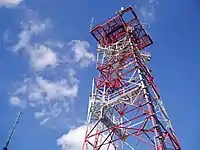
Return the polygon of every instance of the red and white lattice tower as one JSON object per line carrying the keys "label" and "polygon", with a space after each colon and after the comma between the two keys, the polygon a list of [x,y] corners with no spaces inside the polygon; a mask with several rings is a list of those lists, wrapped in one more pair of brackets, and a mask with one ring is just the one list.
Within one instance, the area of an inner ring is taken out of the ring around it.
{"label": "red and white lattice tower", "polygon": [[146,62],[150,60],[151,56],[144,49],[153,43],[150,37],[146,32],[140,23],[132,7],[128,7],[117,12],[115,16],[110,19],[103,24],[97,26],[91,29],[91,33],[98,42],[97,55],[97,68],[99,72],[99,76],[93,80],[92,88],[92,92],[90,96],[89,101],[87,124],[87,128],[82,150],[147,150],[181,150],[180,146],[159,94],[153,80],[150,69],[146,66]]}

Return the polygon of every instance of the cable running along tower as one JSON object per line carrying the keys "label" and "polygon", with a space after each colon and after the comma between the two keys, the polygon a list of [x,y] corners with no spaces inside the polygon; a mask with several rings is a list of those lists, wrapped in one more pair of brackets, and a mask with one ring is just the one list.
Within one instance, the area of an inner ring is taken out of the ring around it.
{"label": "cable running along tower", "polygon": [[180,146],[159,94],[155,85],[151,71],[146,65],[147,61],[150,61],[151,57],[150,53],[146,52],[144,49],[153,43],[150,36],[146,32],[140,23],[132,7],[128,7],[117,12],[115,16],[103,23],[91,29],[91,33],[98,42],[96,67],[100,73],[97,78],[93,79],[92,88],[92,92],[90,96],[89,101],[86,133],[82,150],[164,150],[181,150]]}

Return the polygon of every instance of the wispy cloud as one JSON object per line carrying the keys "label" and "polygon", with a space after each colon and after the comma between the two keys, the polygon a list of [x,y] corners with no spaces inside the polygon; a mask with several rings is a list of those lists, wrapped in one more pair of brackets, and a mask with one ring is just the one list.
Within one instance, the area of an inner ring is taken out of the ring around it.
{"label": "wispy cloud", "polygon": [[58,80],[50,80],[43,78],[45,77],[39,76],[33,77],[24,79],[23,83],[20,83],[19,87],[14,93],[14,95],[22,95],[26,94],[29,101],[36,103],[44,104],[49,101],[52,101],[56,99],[61,99],[66,97],[73,98],[77,96],[78,88],[78,84],[79,82],[75,75],[71,76],[69,73],[67,78],[67,76],[66,76]]}
{"label": "wispy cloud", "polygon": [[15,52],[18,52],[20,50],[28,50],[30,46],[32,46],[31,40],[33,40],[33,38],[38,36],[39,35],[40,35],[52,27],[52,24],[50,20],[48,19],[44,20],[40,20],[37,18],[32,18],[27,21],[25,20],[20,23],[21,24],[21,28],[22,30],[18,35],[19,40],[17,44],[15,46],[14,45],[12,50]]}
{"label": "wispy cloud", "polygon": [[37,19],[31,19],[33,20],[29,20],[26,22],[23,21],[21,24],[22,30],[18,35],[19,40],[18,43],[11,49],[15,52],[24,51],[29,55],[30,59],[30,65],[36,70],[42,70],[49,66],[51,67],[55,67],[57,65],[58,61],[57,54],[49,47],[36,42],[32,42],[34,41],[34,38],[36,38],[41,35],[42,35],[42,33],[47,31],[52,25],[50,21],[50,20],[41,21]]}
{"label": "wispy cloud", "polygon": [[155,20],[155,14],[156,6],[158,5],[159,1],[157,0],[148,0],[148,2],[142,6],[140,7],[139,11],[142,17],[142,18],[145,23],[150,23]]}
{"label": "wispy cloud", "polygon": [[12,96],[10,99],[10,103],[13,105],[20,106],[21,104],[21,99],[20,101],[19,97],[15,96]]}
{"label": "wispy cloud", "polygon": [[[39,19],[34,19],[32,20],[28,20],[27,22],[23,22],[21,23],[22,29],[18,36],[19,39],[18,43],[11,49],[15,52],[24,51],[29,55],[30,59],[30,64],[35,70],[39,71],[43,70],[47,67],[54,67],[60,63],[60,62],[64,62],[69,61],[72,63],[77,63],[81,66],[79,67],[85,68],[95,61],[95,56],[87,50],[90,48],[90,44],[87,41],[73,40],[66,44],[64,42],[60,41],[56,41],[48,40],[45,42],[41,44],[41,43],[34,42],[34,39],[36,39],[41,35],[46,32],[53,26],[50,20],[48,19],[44,21],[38,20]],[[69,58],[67,58],[68,60],[64,57],[62,55],[58,56],[59,54],[54,51],[53,48],[63,49],[65,45],[68,47],[65,47],[71,51],[73,56]]]}
{"label": "wispy cloud", "polygon": [[[89,66],[95,59],[93,54],[88,51],[90,47],[89,43],[85,41],[75,40],[66,43],[62,41],[58,40],[54,40],[44,35],[49,32],[53,29],[53,24],[50,19],[40,20],[37,15],[32,15],[35,17],[29,17],[29,19],[21,22],[21,30],[18,36],[18,42],[10,49],[15,53],[19,53],[24,52],[28,57],[29,71],[32,74],[28,74],[23,80],[16,84],[16,88],[12,93],[10,99],[10,104],[15,106],[19,106],[25,108],[31,108],[34,110],[34,114],[35,118],[41,120],[40,124],[44,124],[52,119],[64,114],[65,116],[70,110],[70,103],[78,96],[78,92],[80,84],[76,74],[76,67],[84,68]],[[64,56],[70,56],[68,57],[62,57]]]}
{"label": "wispy cloud", "polygon": [[68,103],[61,103],[63,104],[56,102],[55,104],[47,108],[44,108],[40,111],[38,111],[34,112],[34,115],[36,119],[41,120],[40,124],[42,125],[46,123],[50,120],[54,119],[60,116],[61,114],[61,113],[65,112],[68,113],[69,111]]}
{"label": "wispy cloud", "polygon": [[30,60],[31,66],[37,70],[42,70],[46,67],[50,66],[51,67],[56,67],[57,63],[58,65],[58,60],[57,55],[51,48],[44,45],[35,45],[32,50],[31,50],[29,54],[30,54]]}
{"label": "wispy cloud", "polygon": [[45,44],[51,47],[56,47],[61,49],[64,48],[65,44],[64,42],[60,41],[55,41],[49,40],[45,42]]}
{"label": "wispy cloud", "polygon": [[82,68],[88,67],[89,65],[90,64],[94,62],[95,60],[95,58],[93,54],[87,51],[89,50],[86,50],[90,47],[89,43],[85,41],[76,40],[72,40],[69,44],[70,47],[71,45],[71,49],[73,53],[74,51],[74,60],[79,63]]}
{"label": "wispy cloud", "polygon": [[[43,77],[45,76],[38,76],[27,78],[24,79],[24,81],[19,83],[18,87],[12,94],[10,100],[11,104],[16,106],[20,106],[20,107],[24,106],[27,108],[34,108],[35,112],[35,116],[36,118],[41,120],[41,117],[43,118],[42,120],[46,120],[46,118],[56,118],[61,112],[65,112],[65,113],[69,111],[68,104],[69,106],[70,101],[77,97],[79,86],[79,81],[76,77],[75,71],[73,69],[69,69],[68,72],[67,76],[63,77],[60,79],[50,80]],[[38,108],[42,109],[42,111],[37,112]],[[43,116],[40,114],[44,114]]]}
{"label": "wispy cloud", "polygon": [[3,6],[4,6],[8,8],[14,7],[20,4],[20,2],[21,4],[23,0],[0,0],[0,7]]}

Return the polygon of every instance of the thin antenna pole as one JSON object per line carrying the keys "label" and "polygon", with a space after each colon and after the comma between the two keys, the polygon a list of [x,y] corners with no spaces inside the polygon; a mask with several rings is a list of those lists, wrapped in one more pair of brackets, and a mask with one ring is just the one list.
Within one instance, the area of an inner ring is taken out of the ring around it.
{"label": "thin antenna pole", "polygon": [[16,126],[17,125],[22,114],[23,113],[19,112],[18,116],[15,122],[11,132],[10,134],[7,142],[5,148],[7,148],[11,140],[11,139],[13,136]]}
{"label": "thin antenna pole", "polygon": [[90,31],[93,27],[94,19],[94,17],[92,17],[90,27]]}

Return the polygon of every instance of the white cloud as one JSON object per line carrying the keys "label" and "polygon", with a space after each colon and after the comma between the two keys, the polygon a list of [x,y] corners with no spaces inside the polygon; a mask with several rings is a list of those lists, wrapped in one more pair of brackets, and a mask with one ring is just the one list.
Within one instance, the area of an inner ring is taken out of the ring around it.
{"label": "white cloud", "polygon": [[[13,105],[23,107],[17,103],[21,102],[19,100],[19,99],[23,100],[27,109],[29,107],[34,109],[34,115],[36,119],[39,119],[44,121],[41,121],[46,123],[49,119],[57,118],[63,111],[63,115],[64,115],[69,112],[69,103],[77,97],[79,86],[79,81],[76,77],[76,73],[74,69],[69,69],[66,74],[66,75],[59,79],[58,78],[54,80],[50,80],[42,76],[38,76],[27,78],[25,78],[23,82],[18,85],[18,87],[15,91],[11,96],[10,104]],[[39,111],[37,110],[40,109]]]}
{"label": "white cloud", "polygon": [[[65,46],[64,42],[48,40],[42,44],[36,40],[39,36],[47,31],[52,25],[51,21],[48,19],[44,21],[41,21],[37,19],[31,19],[27,21],[24,21],[21,23],[22,29],[18,36],[19,40],[18,43],[11,49],[15,52],[23,51],[27,53],[30,58],[29,60],[30,60],[31,67],[37,71],[42,71],[47,67],[49,66],[54,68],[57,65],[62,62],[66,63],[70,61],[69,57],[67,61],[63,56],[63,55],[55,52],[52,48],[57,48],[61,49]],[[92,53],[88,52],[88,50],[90,46],[88,42],[84,41],[77,40],[73,40],[67,45],[69,45],[72,52],[73,52],[73,56],[72,60],[75,62],[80,64],[80,67],[84,68],[90,66],[88,65],[92,63],[95,61],[95,57]]]}
{"label": "white cloud", "polygon": [[[48,42],[43,42],[39,40],[44,33],[52,26],[51,22],[49,20],[41,21],[36,18],[32,18],[27,21],[24,21],[21,23],[22,31],[18,34],[19,42],[11,49],[15,52],[23,51],[24,53],[28,54],[30,67],[33,72],[28,78],[24,78],[24,81],[21,82],[11,96],[12,100],[9,104],[22,107],[22,105],[17,105],[17,96],[24,103],[23,106],[29,107],[33,109],[35,118],[41,120],[40,124],[44,124],[51,120],[52,118],[56,118],[60,115],[64,115],[69,112],[69,102],[77,97],[79,86],[79,82],[76,76],[76,71],[73,69],[68,69],[66,74],[67,65],[61,71],[56,67],[60,67],[59,51],[55,52],[52,48],[54,46],[61,49],[64,45],[60,42],[54,42],[50,40],[46,39],[43,41],[50,41]],[[51,67],[51,71],[48,75],[45,71],[46,67]],[[51,76],[51,78],[48,77]]]}
{"label": "white cloud", "polygon": [[46,109],[48,108],[43,108],[43,110],[41,111],[34,112],[34,114],[35,118],[41,120],[40,123],[42,125],[46,123],[51,119],[56,118],[60,115],[63,110],[61,106],[59,105],[65,105],[65,103],[63,104],[61,104],[57,102],[52,106],[49,106],[49,110]]}
{"label": "white cloud", "polygon": [[47,103],[50,101],[62,100],[66,98],[74,99],[77,95],[79,86],[79,82],[77,78],[76,78],[74,74],[71,74],[71,70],[69,70],[69,72],[68,77],[60,79],[61,80],[50,80],[43,78],[45,77],[37,76],[34,78],[25,79],[23,83],[20,84],[18,88],[13,94],[14,95],[25,95],[31,103],[38,103],[42,104]]}
{"label": "white cloud", "polygon": [[[29,15],[28,20],[22,21],[21,24],[21,30],[18,36],[18,42],[12,47],[12,51],[16,53],[23,52],[28,56],[28,61],[31,73],[28,77],[24,77],[23,81],[20,81],[15,90],[11,95],[11,97],[17,97],[23,102],[23,108],[31,108],[33,111],[35,119],[39,119],[41,124],[44,124],[48,122],[52,119],[58,118],[64,116],[68,114],[73,100],[77,97],[79,88],[79,81],[76,76],[76,72],[73,68],[73,66],[78,66],[75,64],[80,64],[81,67],[87,67],[90,63],[94,62],[95,58],[93,54],[88,52],[89,43],[85,41],[71,41],[68,46],[69,46],[70,52],[60,50],[64,48],[65,43],[58,40],[53,40],[45,35],[48,30],[52,27],[52,23],[49,19],[43,20],[39,20],[37,14],[33,14],[33,16]],[[69,53],[73,52],[73,56],[74,57],[70,58],[64,56],[70,56]],[[14,99],[9,103],[14,106]],[[22,105],[17,105],[21,107]]]}
{"label": "white cloud", "polygon": [[46,118],[41,122],[39,123],[42,125],[44,125],[49,119],[50,118]]}
{"label": "white cloud", "polygon": [[58,61],[58,59],[56,53],[50,48],[43,45],[38,45],[38,46],[36,45],[35,49],[30,52],[30,55],[31,59],[30,59],[32,67],[36,69],[37,70],[42,70],[46,67],[48,66],[55,67],[57,65]]}
{"label": "white cloud", "polygon": [[46,45],[53,47],[56,47],[61,49],[64,48],[65,44],[64,42],[58,41],[54,41],[48,40],[46,43]]}
{"label": "white cloud", "polygon": [[19,40],[20,39],[18,44],[13,47],[13,51],[16,52],[19,50],[27,47],[30,41],[31,35],[31,33],[27,32],[29,31],[23,30],[18,36]]}
{"label": "white cloud", "polygon": [[74,53],[74,58],[76,62],[80,63],[80,65],[82,68],[90,66],[88,65],[95,61],[95,56],[87,50],[90,46],[88,42],[84,41],[76,40],[74,40],[69,43],[69,44],[71,47],[71,49]]}
{"label": "white cloud", "polygon": [[147,2],[149,3],[145,5],[140,8],[140,10],[139,10],[143,20],[148,23],[150,23],[155,20],[155,11],[156,7],[158,4],[158,0],[150,0]]}
{"label": "white cloud", "polygon": [[36,119],[39,119],[44,117],[46,112],[46,109],[44,109],[40,112],[35,112],[34,115]]}
{"label": "white cloud", "polygon": [[[68,83],[67,79],[62,79],[59,81],[55,81],[53,82],[49,80],[47,80],[42,77],[37,77],[36,79],[36,83],[33,88],[32,90],[33,90],[32,92],[37,95],[41,95],[42,99],[48,100],[52,100],[57,99],[64,97],[68,97],[73,98],[77,96],[78,89],[78,85],[69,86]],[[36,98],[35,96],[34,98]],[[39,97],[40,99],[40,96]]]}
{"label": "white cloud", "polygon": [[21,3],[22,3],[23,0],[0,0],[0,7],[2,6],[9,7],[7,8],[12,7],[19,5]]}
{"label": "white cloud", "polygon": [[37,37],[52,26],[50,21],[48,19],[44,21],[40,21],[36,19],[32,19],[34,20],[28,20],[27,22],[23,22],[21,23],[22,29],[23,30],[18,34],[19,42],[14,46],[12,50],[15,52],[21,51],[22,50],[26,52],[30,58],[30,63],[31,67],[37,71],[39,71],[44,70],[46,67],[51,66],[49,67],[54,67],[56,66],[58,62],[58,58],[56,53],[49,47],[45,45],[38,43],[33,42],[34,38]]}
{"label": "white cloud", "polygon": [[148,2],[149,4],[153,4],[154,6],[158,4],[159,4],[159,0],[149,0]]}
{"label": "white cloud", "polygon": [[141,7],[140,10],[140,14],[141,12],[142,18],[143,18],[145,22],[150,22],[154,21],[155,17],[155,8],[153,7],[149,8],[145,7]]}
{"label": "white cloud", "polygon": [[158,0],[149,0],[150,5],[152,3],[154,3]]}
{"label": "white cloud", "polygon": [[13,47],[13,51],[16,52],[20,50],[23,50],[30,51],[32,48],[31,40],[36,36],[37,36],[45,31],[51,27],[52,25],[49,19],[45,20],[46,21],[42,21],[35,19],[32,20],[24,21],[21,22],[22,30],[19,34],[18,36],[19,40],[19,42]]}
{"label": "white cloud", "polygon": [[20,97],[14,96],[13,95],[10,99],[10,103],[13,105],[20,106],[20,102],[21,102],[19,98]]}
{"label": "white cloud", "polygon": [[[57,141],[57,145],[60,146],[62,150],[78,150],[82,149],[82,147],[84,140],[86,132],[87,125],[86,127],[86,125],[82,125],[82,126],[72,129],[66,134],[62,135]],[[108,144],[106,147],[106,145],[101,147],[102,150],[113,150],[115,149],[114,146],[110,145],[109,149],[106,148],[108,148]],[[92,143],[94,143],[94,138],[91,138],[90,141]],[[94,132],[90,133],[94,135],[95,131],[95,130],[93,130]],[[106,137],[102,137],[102,142],[105,138]],[[90,148],[89,146],[89,150],[92,150],[91,146]],[[108,139],[109,141],[109,138]]]}
{"label": "white cloud", "polygon": [[66,134],[62,135],[57,141],[58,146],[61,146],[62,150],[79,150],[83,147],[82,146],[83,143],[86,130],[86,126],[84,125],[82,126],[81,126],[77,128],[71,130]]}

